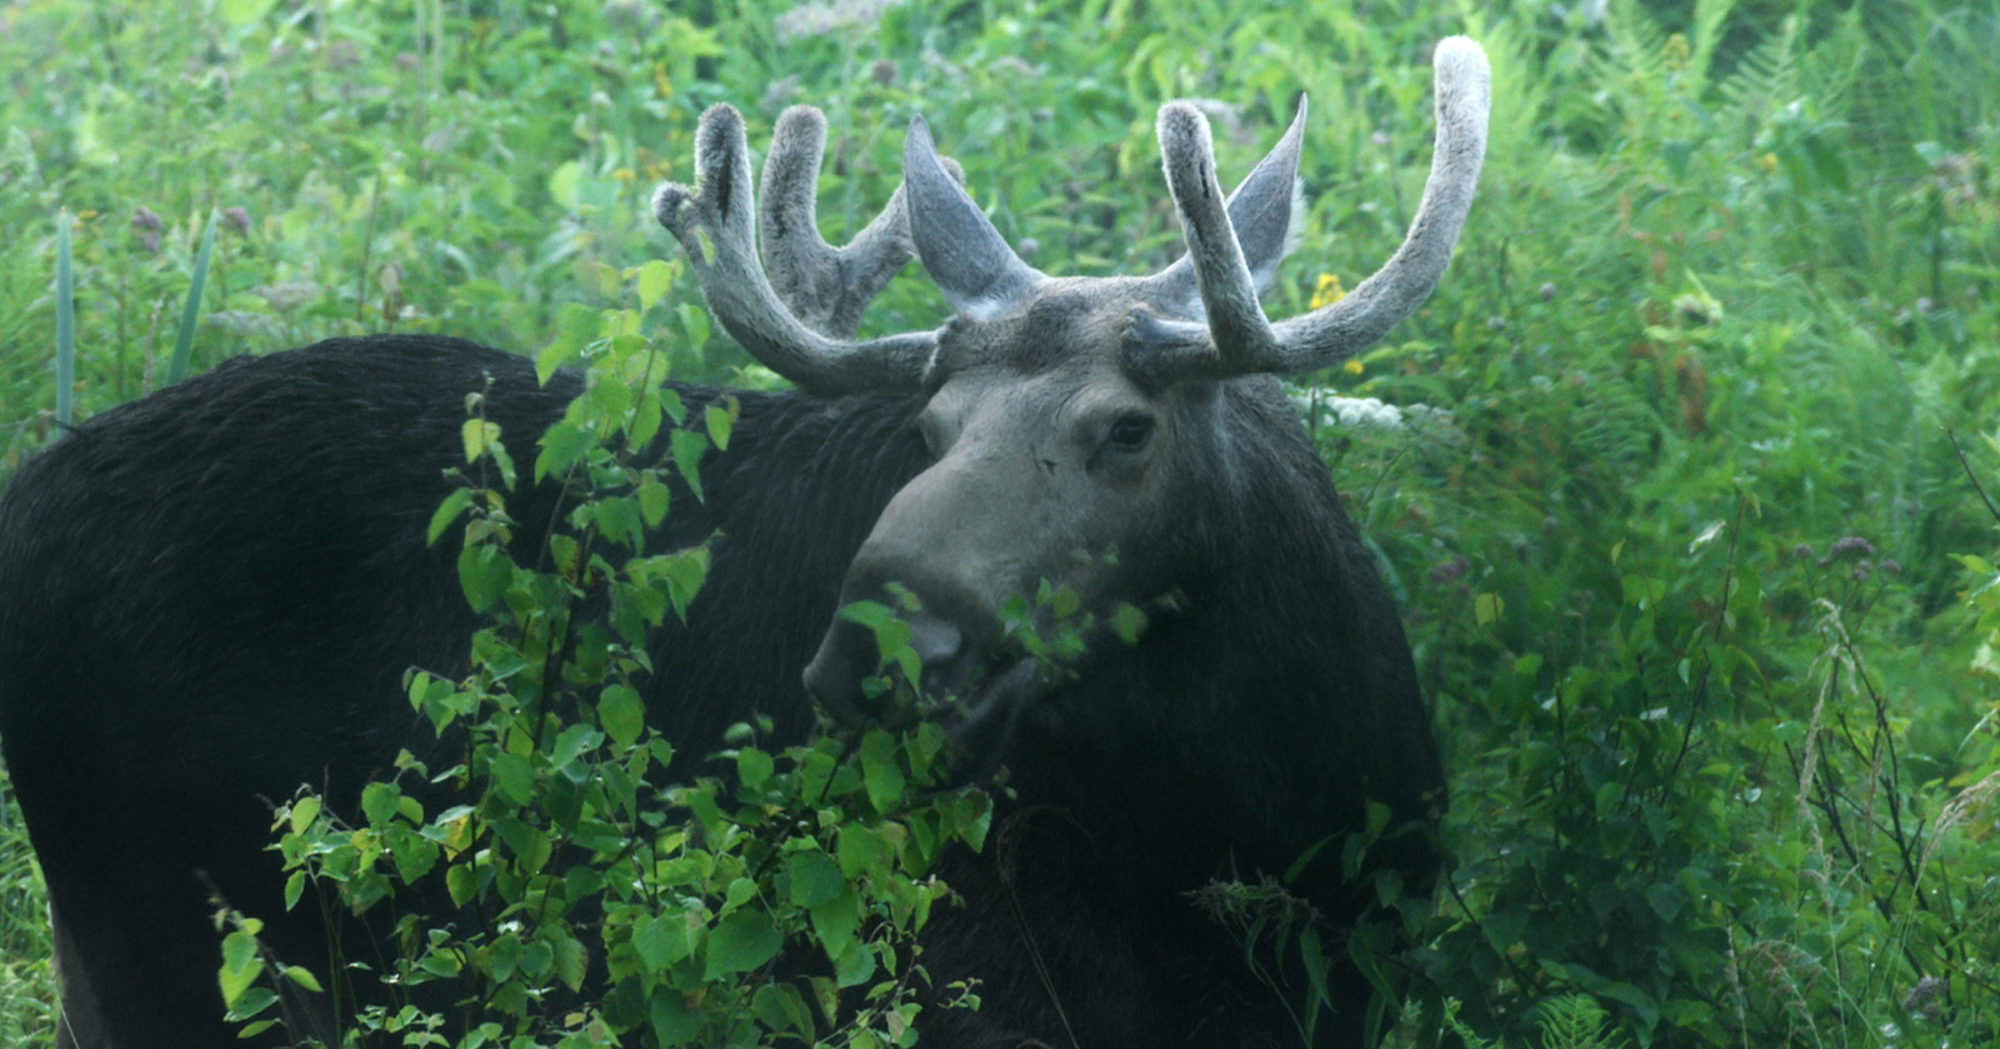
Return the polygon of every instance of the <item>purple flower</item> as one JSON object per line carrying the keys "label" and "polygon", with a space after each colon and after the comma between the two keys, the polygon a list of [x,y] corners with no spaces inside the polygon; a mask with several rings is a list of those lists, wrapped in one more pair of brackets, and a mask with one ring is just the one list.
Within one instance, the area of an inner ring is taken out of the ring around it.
{"label": "purple flower", "polygon": [[1858,557],[1873,556],[1877,551],[1867,539],[1857,536],[1846,536],[1835,541],[1829,551],[1829,558],[1839,558],[1852,555]]}
{"label": "purple flower", "polygon": [[158,232],[163,229],[164,223],[160,216],[152,210],[144,206],[140,206],[135,211],[132,218],[132,225],[135,230],[144,233]]}
{"label": "purple flower", "polygon": [[251,221],[247,208],[240,206],[234,206],[223,210],[221,220],[224,227],[233,230],[238,233],[247,235],[250,230]]}
{"label": "purple flower", "polygon": [[1460,554],[1455,556],[1433,568],[1429,574],[1430,582],[1434,585],[1442,585],[1464,576],[1471,568],[1469,561]]}
{"label": "purple flower", "polygon": [[1810,544],[1800,543],[1794,547],[1792,553],[1795,559],[1805,560],[1814,558],[1816,552]]}

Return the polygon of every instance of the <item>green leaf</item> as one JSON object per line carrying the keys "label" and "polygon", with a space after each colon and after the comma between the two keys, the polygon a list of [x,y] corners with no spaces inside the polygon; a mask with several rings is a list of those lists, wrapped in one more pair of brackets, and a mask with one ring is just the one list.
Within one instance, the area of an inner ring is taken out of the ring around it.
{"label": "green leaf", "polygon": [[480,418],[467,418],[461,426],[461,435],[466,463],[474,463],[487,455],[494,446],[498,444],[501,436],[501,427],[496,423]]}
{"label": "green leaf", "polygon": [[868,873],[885,858],[888,850],[880,835],[868,827],[855,823],[847,823],[840,827],[836,852],[840,868],[846,879],[857,879]]}
{"label": "green leaf", "polygon": [[667,516],[670,506],[670,488],[649,473],[641,479],[637,494],[639,508],[643,519],[648,528],[657,528]]}
{"label": "green leaf", "polygon": [[258,955],[258,946],[254,935],[247,931],[237,930],[226,935],[222,944],[223,963],[219,971],[219,981],[225,1004],[233,1007],[263,971],[264,963]]}
{"label": "green leaf", "polygon": [[648,1021],[657,1042],[663,1046],[676,1046],[686,1044],[695,1038],[702,1030],[704,1015],[698,1007],[690,1005],[684,995],[659,995],[652,998],[649,1011]]}
{"label": "green leaf", "polygon": [[217,9],[231,29],[241,29],[261,21],[275,4],[275,0],[221,0]]}
{"label": "green leaf", "polygon": [[1475,617],[1478,625],[1487,626],[1499,622],[1504,614],[1506,605],[1503,597],[1497,593],[1489,592],[1481,592],[1475,596]]}
{"label": "green leaf", "polygon": [[690,945],[685,930],[683,917],[677,914],[664,916],[644,916],[634,923],[631,943],[648,972],[657,973],[687,957]]}
{"label": "green leaf", "polygon": [[517,804],[528,804],[532,797],[535,775],[532,767],[526,759],[512,754],[502,753],[494,756],[490,770],[495,785],[506,798]]}
{"label": "green leaf", "polygon": [[743,748],[737,752],[737,762],[740,782],[747,788],[758,788],[769,782],[774,772],[774,763],[770,755],[756,748]]}
{"label": "green leaf", "polygon": [[716,450],[727,451],[736,418],[735,406],[733,402],[728,405],[710,405],[705,412],[705,420],[709,438]]}
{"label": "green leaf", "polygon": [[660,259],[653,259],[641,265],[636,275],[636,290],[642,309],[649,310],[662,299],[670,289],[675,275],[675,267]]}
{"label": "green leaf", "polygon": [[478,872],[471,860],[455,863],[446,870],[446,885],[454,905],[462,907],[470,903],[478,891]]}
{"label": "green leaf", "polygon": [[757,989],[752,1002],[751,1011],[768,1030],[777,1033],[794,1033],[809,1040],[815,1029],[812,1015],[797,987],[789,984],[765,984]]}
{"label": "green leaf", "polygon": [[471,544],[462,549],[458,558],[458,571],[461,585],[471,609],[482,613],[492,607],[505,592],[512,579],[512,566],[498,549],[484,544]]}
{"label": "green leaf", "polygon": [[547,186],[550,197],[566,211],[577,211],[581,202],[580,189],[584,169],[579,161],[571,160],[557,166],[548,177]]}
{"label": "green leaf", "polygon": [[467,487],[461,487],[454,490],[446,496],[432,516],[427,527],[426,540],[427,545],[435,545],[445,532],[471,505],[475,497],[474,489]]}
{"label": "green leaf", "polygon": [[188,375],[195,332],[199,325],[202,301],[205,291],[218,221],[215,213],[211,210],[201,244],[198,251],[189,289],[184,305],[166,381],[169,385],[179,382]]}
{"label": "green leaf", "polygon": [[[276,1003],[279,999],[277,993],[269,987],[256,986],[247,988],[230,1002],[225,1019],[232,1021],[242,1021],[254,1016]],[[253,1037],[255,1032],[266,1029],[271,1024],[267,1022],[251,1025],[244,1030],[241,1037]]]}
{"label": "green leaf", "polygon": [[747,972],[763,965],[774,957],[782,943],[782,936],[769,915],[759,909],[745,907],[726,916],[709,936],[705,978],[712,981],[733,973]]}
{"label": "green leaf", "polygon": [[886,814],[896,811],[902,803],[906,787],[906,781],[898,757],[896,741],[885,732],[879,729],[869,731],[863,738],[861,749],[865,784],[870,801],[878,812]]}
{"label": "green leaf", "polygon": [[397,812],[401,791],[394,783],[371,782],[362,789],[362,810],[370,825],[379,829],[388,824]]}
{"label": "green leaf", "polygon": [[571,468],[584,461],[589,452],[598,445],[596,433],[565,418],[552,424],[537,441],[540,448],[535,465],[535,477],[539,480],[556,475],[567,474]]}
{"label": "green leaf", "polygon": [[588,957],[584,944],[576,936],[564,934],[556,937],[553,945],[555,971],[558,979],[572,992],[580,990],[586,974]]}
{"label": "green leaf", "polygon": [[322,810],[322,803],[317,795],[307,795],[300,798],[290,806],[289,817],[289,825],[293,833],[302,834],[314,821]]}
{"label": "green leaf", "polygon": [[1111,614],[1111,627],[1118,638],[1128,645],[1136,643],[1149,624],[1149,619],[1143,611],[1129,603],[1119,602]]}
{"label": "green leaf", "polygon": [[790,880],[789,899],[794,905],[806,908],[814,908],[839,898],[848,888],[840,867],[832,857],[815,848],[793,854],[787,863]]}
{"label": "green leaf", "polygon": [[830,959],[836,961],[852,947],[859,927],[863,911],[861,903],[854,890],[843,881],[835,895],[812,906],[809,913],[814,935]]}
{"label": "green leaf", "polygon": [[605,687],[598,704],[598,717],[605,731],[620,748],[628,748],[635,744],[644,728],[645,706],[637,691],[628,685],[616,684]]}
{"label": "green leaf", "polygon": [[685,429],[676,429],[671,436],[672,457],[678,470],[697,499],[705,502],[705,496],[700,478],[699,468],[700,460],[710,447],[710,440],[701,433]]}

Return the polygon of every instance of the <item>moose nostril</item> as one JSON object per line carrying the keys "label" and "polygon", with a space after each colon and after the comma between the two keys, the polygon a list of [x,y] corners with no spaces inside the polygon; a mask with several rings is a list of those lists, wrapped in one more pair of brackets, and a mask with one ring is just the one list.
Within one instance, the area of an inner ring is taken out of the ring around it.
{"label": "moose nostril", "polygon": [[910,645],[924,665],[930,666],[956,659],[964,645],[964,635],[960,628],[947,620],[931,614],[919,612],[909,616],[906,620],[911,630]]}

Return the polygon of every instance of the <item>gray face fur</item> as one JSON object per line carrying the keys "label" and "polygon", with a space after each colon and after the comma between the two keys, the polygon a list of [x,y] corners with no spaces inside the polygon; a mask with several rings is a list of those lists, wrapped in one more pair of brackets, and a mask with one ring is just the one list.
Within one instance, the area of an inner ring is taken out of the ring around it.
{"label": "gray face fur", "polygon": [[[1174,519],[1189,484],[1227,476],[1233,397],[1223,388],[1265,375],[1315,372],[1363,349],[1419,306],[1437,284],[1465,221],[1484,153],[1491,76],[1482,50],[1466,38],[1450,38],[1436,49],[1438,138],[1431,175],[1406,241],[1378,272],[1330,307],[1271,325],[1258,303],[1292,240],[1305,107],[1274,151],[1225,199],[1217,180],[1208,124],[1194,106],[1173,102],[1162,109],[1159,131],[1167,180],[1182,219],[1189,254],[1146,278],[1051,278],[1020,261],[938,155],[922,118],[913,123],[905,154],[905,182],[882,215],[843,250],[824,244],[814,224],[812,187],[824,142],[824,117],[802,106],[781,117],[765,172],[760,263],[742,118],[724,105],[705,113],[698,139],[699,192],[669,183],[655,197],[655,213],[685,246],[715,317],[758,359],[810,392],[831,396],[879,388],[930,391],[920,425],[935,462],[893,498],[850,567],[841,602],[883,598],[888,583],[905,585],[923,605],[909,620],[930,684],[958,690],[999,640],[1002,604],[1047,579],[1076,589],[1087,607],[1157,596],[1141,591],[1164,578],[1143,540]],[[859,342],[850,339],[865,304],[914,254],[958,313],[940,329]],[[872,634],[835,616],[806,675],[807,686],[837,714],[854,714],[861,679],[876,668]],[[1001,674],[972,709],[975,718],[1029,681],[1022,662]]]}

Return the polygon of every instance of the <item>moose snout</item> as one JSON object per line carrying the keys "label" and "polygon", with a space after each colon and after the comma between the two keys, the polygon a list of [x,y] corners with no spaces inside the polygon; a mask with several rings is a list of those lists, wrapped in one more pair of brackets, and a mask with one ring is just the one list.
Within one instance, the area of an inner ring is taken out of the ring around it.
{"label": "moose snout", "polygon": [[[905,585],[894,588],[905,602],[899,605],[886,587],[851,587],[843,597],[843,606],[858,600],[872,600],[890,607],[906,607],[909,596],[914,596],[917,609],[899,614],[909,628],[908,644],[922,665],[921,690],[932,698],[961,693],[972,683],[984,655],[1000,638],[999,620],[968,595],[933,586],[920,590]],[[839,721],[852,725],[882,719],[891,713],[884,700],[868,697],[862,683],[882,666],[885,657],[873,628],[837,614],[802,677],[809,693]]]}

